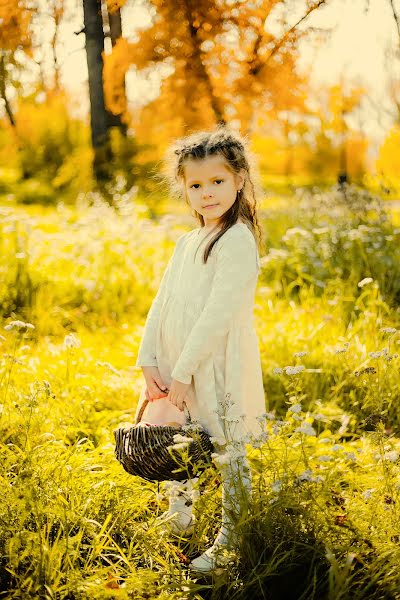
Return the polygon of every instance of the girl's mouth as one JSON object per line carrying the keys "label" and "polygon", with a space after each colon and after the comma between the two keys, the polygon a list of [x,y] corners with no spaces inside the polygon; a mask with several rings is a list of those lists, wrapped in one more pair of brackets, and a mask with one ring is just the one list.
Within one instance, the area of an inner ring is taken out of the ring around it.
{"label": "girl's mouth", "polygon": [[208,205],[203,208],[211,208],[215,206],[217,206],[217,204],[210,204],[212,205]]}

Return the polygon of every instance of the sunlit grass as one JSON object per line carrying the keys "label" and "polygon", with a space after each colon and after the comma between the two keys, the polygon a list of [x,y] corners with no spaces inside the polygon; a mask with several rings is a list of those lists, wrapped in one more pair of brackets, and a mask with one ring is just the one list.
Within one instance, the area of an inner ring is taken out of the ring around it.
{"label": "sunlit grass", "polygon": [[[259,447],[248,447],[253,479],[254,498],[241,525],[241,551],[228,570],[213,581],[198,580],[187,572],[186,563],[212,544],[221,516],[221,490],[214,470],[203,473],[195,534],[186,541],[160,535],[155,518],[167,508],[167,499],[158,493],[158,486],[126,474],[114,457],[114,428],[132,421],[142,382],[141,370],[134,367],[144,320],[177,237],[197,224],[186,216],[165,215],[153,223],[142,206],[121,202],[116,211],[99,202],[93,206],[46,208],[2,209],[0,229],[1,267],[0,300],[3,316],[0,332],[0,427],[1,431],[0,598],[244,598],[299,599],[397,598],[399,543],[400,440],[396,435],[399,424],[399,312],[379,261],[394,250],[389,241],[367,259],[374,277],[357,263],[346,278],[332,278],[327,267],[323,287],[314,284],[320,278],[318,260],[300,285],[289,269],[306,263],[306,250],[320,252],[320,237],[308,238],[308,246],[291,245],[291,256],[281,259],[280,268],[271,269],[271,256],[285,248],[286,230],[298,226],[310,231],[326,213],[317,213],[307,222],[295,196],[292,209],[279,203],[263,208],[262,225],[267,235],[256,299],[255,322],[259,339],[267,404],[268,433]],[[338,265],[352,264],[352,247],[333,257]],[[339,219],[326,223],[332,239],[341,226]]]}

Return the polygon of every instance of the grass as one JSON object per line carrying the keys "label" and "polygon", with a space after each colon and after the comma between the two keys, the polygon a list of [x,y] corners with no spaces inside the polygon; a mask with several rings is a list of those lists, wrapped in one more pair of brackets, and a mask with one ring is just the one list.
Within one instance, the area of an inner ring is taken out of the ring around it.
{"label": "grass", "polygon": [[[186,541],[160,536],[155,517],[167,509],[167,500],[158,486],[128,475],[114,458],[113,428],[132,421],[142,382],[141,370],[133,367],[144,320],[177,236],[196,225],[185,215],[165,215],[153,222],[139,204],[121,202],[115,210],[99,202],[71,207],[6,206],[2,209],[0,227],[2,320],[0,338],[0,496],[0,598],[84,599],[89,598],[182,598],[304,600],[390,599],[398,597],[400,456],[399,421],[399,313],[393,268],[388,279],[384,260],[392,260],[398,244],[395,217],[387,219],[379,204],[368,212],[356,192],[350,207],[328,191],[321,196],[265,204],[260,215],[266,239],[256,300],[255,321],[259,338],[266,397],[267,428],[260,443],[248,448],[255,495],[240,526],[241,546],[229,569],[210,580],[190,575],[186,563],[210,546],[219,527],[221,496],[218,474],[210,469],[199,478],[202,494],[196,506],[197,522],[194,536]],[[297,226],[307,234],[287,233]],[[327,227],[325,235],[313,230]]]}

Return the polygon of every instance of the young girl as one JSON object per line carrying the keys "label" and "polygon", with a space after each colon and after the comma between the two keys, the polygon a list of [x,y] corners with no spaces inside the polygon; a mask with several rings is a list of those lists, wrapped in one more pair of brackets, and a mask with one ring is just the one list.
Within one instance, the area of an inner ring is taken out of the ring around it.
{"label": "young girl", "polygon": [[[190,568],[200,572],[211,572],[218,564],[218,548],[235,544],[234,521],[239,501],[236,483],[238,479],[250,495],[251,481],[246,455],[245,443],[251,443],[263,428],[265,417],[265,399],[258,341],[253,322],[254,295],[260,267],[258,249],[259,231],[253,185],[244,140],[222,126],[213,131],[195,133],[180,140],[169,150],[174,159],[172,180],[193,210],[200,226],[179,237],[147,317],[136,363],[142,369],[146,383],[142,390],[136,414],[145,398],[150,400],[141,419],[158,424],[172,422],[185,423],[183,408],[185,402],[193,421],[200,422],[210,435],[215,448],[215,463],[220,469],[222,484],[222,526],[212,547],[189,564]],[[168,514],[177,516],[174,526],[175,532],[193,530],[193,485],[196,480],[166,483],[171,498]]]}

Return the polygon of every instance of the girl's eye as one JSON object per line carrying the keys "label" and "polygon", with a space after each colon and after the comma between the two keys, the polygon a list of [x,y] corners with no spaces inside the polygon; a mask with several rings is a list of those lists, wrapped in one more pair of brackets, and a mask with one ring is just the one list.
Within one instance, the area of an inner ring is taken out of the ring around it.
{"label": "girl's eye", "polygon": [[[198,188],[194,186],[199,186],[200,184],[195,183],[197,184],[193,184],[189,187],[193,188],[198,189]],[[221,183],[225,180],[220,179],[216,179],[218,180],[215,180],[215,182],[219,182]]]}

